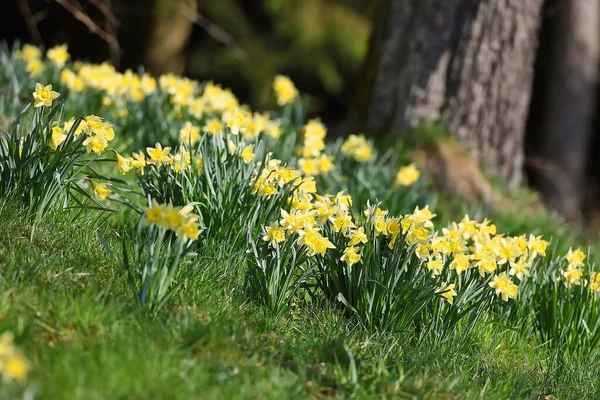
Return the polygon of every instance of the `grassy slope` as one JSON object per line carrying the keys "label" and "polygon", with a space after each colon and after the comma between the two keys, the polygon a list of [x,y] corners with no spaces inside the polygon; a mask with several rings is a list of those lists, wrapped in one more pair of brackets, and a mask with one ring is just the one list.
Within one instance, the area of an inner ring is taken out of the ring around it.
{"label": "grassy slope", "polygon": [[[411,338],[402,334],[382,334],[370,337],[330,306],[316,306],[300,302],[285,316],[276,320],[245,301],[243,291],[243,255],[233,255],[224,243],[208,246],[200,257],[194,276],[186,284],[182,295],[173,301],[166,313],[151,317],[139,311],[131,298],[125,273],[104,253],[96,234],[96,223],[85,221],[73,224],[65,213],[43,221],[34,233],[9,209],[0,210],[0,331],[12,330],[34,366],[27,388],[41,398],[62,399],[145,398],[262,398],[353,397],[362,398],[413,397],[444,398],[536,398],[543,394],[554,394],[561,398],[597,398],[600,385],[597,361],[569,360],[520,340],[509,330],[484,325],[470,338],[455,337],[444,343],[411,344]],[[21,397],[15,387],[0,386],[0,398]],[[117,237],[110,240],[117,247]],[[111,232],[104,224],[103,232]]]}

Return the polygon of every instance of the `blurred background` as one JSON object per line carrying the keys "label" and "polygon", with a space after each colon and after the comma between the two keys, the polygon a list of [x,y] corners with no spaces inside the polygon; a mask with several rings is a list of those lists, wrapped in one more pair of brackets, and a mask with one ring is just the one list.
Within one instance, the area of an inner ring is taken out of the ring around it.
{"label": "blurred background", "polygon": [[[377,137],[413,138],[423,133],[423,124],[433,122],[452,134],[464,152],[470,154],[492,176],[496,176],[510,189],[525,183],[538,190],[546,203],[575,225],[598,230],[600,164],[596,162],[599,148],[600,0],[157,0],[1,0],[0,38],[10,45],[16,40],[46,46],[67,43],[74,58],[96,62],[108,60],[122,70],[143,68],[156,75],[172,71],[199,80],[212,80],[231,88],[240,100],[261,111],[274,105],[270,89],[276,73],[290,76],[307,100],[309,116],[319,116],[327,125],[332,136],[361,132]],[[445,185],[460,193],[479,177],[461,172],[466,169],[463,159],[437,147],[424,161],[437,165]],[[486,198],[486,189],[477,189],[475,196]]]}
{"label": "blurred background", "polygon": [[155,74],[173,72],[201,80],[213,80],[231,88],[241,100],[263,110],[271,99],[272,78],[279,73],[289,75],[309,99],[310,113],[321,117],[332,125],[342,121],[347,113],[361,63],[366,52],[370,30],[370,8],[367,0],[328,1],[320,0],[266,0],[262,1],[234,0],[87,0],[83,1],[61,0],[2,0],[7,10],[1,13],[0,37],[10,43],[17,39],[49,46],[67,42],[73,57],[99,63],[107,59],[122,69],[143,67]]}

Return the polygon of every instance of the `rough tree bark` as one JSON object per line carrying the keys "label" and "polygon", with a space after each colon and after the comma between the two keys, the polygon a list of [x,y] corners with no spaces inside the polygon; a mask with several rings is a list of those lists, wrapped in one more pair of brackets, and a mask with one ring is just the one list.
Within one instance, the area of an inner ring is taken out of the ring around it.
{"label": "rough tree bark", "polygon": [[543,0],[380,0],[377,11],[368,55],[365,60],[362,83],[357,93],[357,110],[367,131],[382,134],[396,134],[409,131],[422,120],[441,120],[455,133],[479,161],[484,162],[503,177],[508,184],[516,184],[521,180],[524,155],[523,146],[527,115],[531,92],[534,62]]}

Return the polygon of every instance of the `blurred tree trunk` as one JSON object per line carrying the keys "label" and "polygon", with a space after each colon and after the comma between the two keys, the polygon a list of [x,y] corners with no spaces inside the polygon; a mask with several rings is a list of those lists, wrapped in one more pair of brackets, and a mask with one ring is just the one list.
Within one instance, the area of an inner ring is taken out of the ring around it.
{"label": "blurred tree trunk", "polygon": [[369,51],[363,67],[363,78],[357,94],[357,112],[367,130],[379,134],[398,134],[414,128],[421,120],[441,120],[451,129],[473,154],[477,160],[484,162],[503,177],[508,184],[516,184],[521,180],[524,154],[523,143],[532,84],[533,70],[543,0],[379,0]]}
{"label": "blurred tree trunk", "polygon": [[538,66],[544,75],[540,77],[543,87],[539,107],[539,120],[531,129],[539,129],[535,143],[531,144],[534,159],[532,165],[540,189],[549,203],[572,221],[582,222],[583,217],[582,213],[585,197],[589,192],[589,162],[596,163],[596,158],[592,151],[595,130],[594,126],[597,109],[598,83],[600,72],[600,2],[596,0],[553,0],[548,2],[547,11],[551,31],[542,39],[549,41],[543,44],[543,65]]}
{"label": "blurred tree trunk", "polygon": [[197,14],[197,0],[155,0],[153,20],[150,36],[144,59],[144,63],[152,73],[159,74],[171,72],[183,74],[186,64],[186,58],[185,47],[190,37]]}
{"label": "blurred tree trunk", "polygon": [[135,69],[142,65],[148,71],[156,75],[168,72],[180,74],[184,72],[187,62],[186,46],[190,38],[197,14],[197,0],[113,0],[113,9],[120,22],[118,37],[123,52],[122,57],[122,67]]}

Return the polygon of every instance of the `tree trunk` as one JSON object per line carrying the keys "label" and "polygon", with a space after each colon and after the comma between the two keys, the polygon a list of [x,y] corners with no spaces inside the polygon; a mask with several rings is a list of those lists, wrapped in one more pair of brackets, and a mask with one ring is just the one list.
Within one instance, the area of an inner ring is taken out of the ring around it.
{"label": "tree trunk", "polygon": [[357,96],[357,109],[366,130],[376,133],[396,134],[409,131],[422,120],[440,120],[450,128],[473,154],[478,161],[482,161],[502,176],[507,183],[516,185],[521,179],[524,155],[523,142],[532,84],[533,70],[543,0],[380,0],[368,54],[363,67],[363,80]]}
{"label": "tree trunk", "polygon": [[144,57],[144,63],[148,70],[155,74],[170,72],[182,74],[185,69],[187,59],[185,48],[190,37],[197,15],[197,0],[156,0],[154,7],[154,19],[147,48]]}
{"label": "tree trunk", "polygon": [[533,157],[531,165],[540,189],[551,205],[574,222],[583,222],[582,210],[586,194],[590,192],[588,162],[597,163],[592,148],[594,140],[594,124],[596,115],[598,82],[600,75],[600,2],[596,0],[553,0],[548,2],[546,9],[549,30],[542,40],[542,65],[538,65],[540,76],[538,86],[541,93],[536,95],[537,121],[532,121],[529,129],[534,130],[535,140],[530,146]]}

